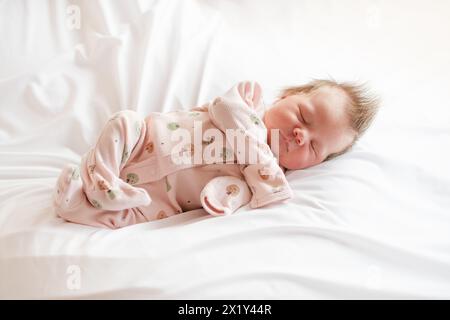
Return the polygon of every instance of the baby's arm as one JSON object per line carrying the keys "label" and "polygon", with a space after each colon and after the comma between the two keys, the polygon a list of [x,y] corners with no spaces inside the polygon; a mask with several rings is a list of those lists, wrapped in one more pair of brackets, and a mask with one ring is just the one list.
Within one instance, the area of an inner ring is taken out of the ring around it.
{"label": "baby's arm", "polygon": [[254,164],[246,166],[243,170],[243,173],[253,195],[251,199],[250,206],[252,208],[259,208],[275,202],[286,200],[292,198],[293,194],[283,171],[276,162],[272,162],[265,164]]}
{"label": "baby's arm", "polygon": [[266,142],[267,130],[263,125],[261,120],[255,113],[254,109],[247,106],[258,106],[261,101],[261,91],[259,85],[255,83],[244,82],[239,84],[231,89],[226,95],[215,99],[209,108],[209,114],[212,121],[218,128],[224,132],[228,129],[241,129],[247,141],[245,145],[249,148],[245,152],[249,154],[257,155],[257,162],[248,162],[244,159],[237,157],[238,163],[245,166],[243,173],[246,181],[250,187],[253,194],[250,205],[253,208],[257,208],[276,202],[288,199],[292,197],[292,191],[284,174],[283,170],[279,165],[269,146]]}

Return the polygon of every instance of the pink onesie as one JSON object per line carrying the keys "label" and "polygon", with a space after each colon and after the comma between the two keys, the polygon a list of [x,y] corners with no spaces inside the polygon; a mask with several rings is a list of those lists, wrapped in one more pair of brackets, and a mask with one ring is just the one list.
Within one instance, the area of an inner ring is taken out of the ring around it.
{"label": "pink onesie", "polygon": [[213,215],[228,215],[250,201],[250,207],[255,208],[290,198],[292,193],[283,172],[267,143],[267,131],[261,118],[264,112],[260,86],[254,82],[240,82],[226,93],[195,111],[179,111],[167,113],[152,113],[143,120],[136,112],[128,110],[119,112],[112,116],[103,129],[94,147],[83,156],[80,167],[66,164],[59,177],[54,192],[54,204],[57,215],[69,221],[94,226],[114,228],[165,218],[186,211],[201,208]]}

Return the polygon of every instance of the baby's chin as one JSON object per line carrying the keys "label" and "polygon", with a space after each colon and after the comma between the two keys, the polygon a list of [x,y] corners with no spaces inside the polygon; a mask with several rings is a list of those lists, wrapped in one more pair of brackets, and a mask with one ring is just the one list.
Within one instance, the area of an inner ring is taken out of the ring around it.
{"label": "baby's chin", "polygon": [[295,170],[298,168],[295,168],[291,162],[282,155],[278,156],[279,166],[285,170]]}
{"label": "baby's chin", "polygon": [[294,170],[298,169],[293,166],[288,162],[282,160],[284,159],[280,158],[279,161],[279,166],[285,170]]}
{"label": "baby's chin", "polygon": [[313,165],[314,164],[304,163],[299,163],[282,155],[278,158],[279,160],[279,166],[286,170],[298,170],[305,169]]}

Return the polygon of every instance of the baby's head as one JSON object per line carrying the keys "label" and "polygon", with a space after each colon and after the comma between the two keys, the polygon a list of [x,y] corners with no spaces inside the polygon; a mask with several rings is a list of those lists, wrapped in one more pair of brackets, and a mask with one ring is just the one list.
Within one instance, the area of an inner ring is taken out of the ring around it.
{"label": "baby's head", "polygon": [[279,98],[264,115],[264,122],[268,130],[268,143],[273,146],[277,142],[271,140],[271,129],[279,129],[279,164],[287,169],[303,169],[320,163],[347,152],[368,128],[376,115],[378,108],[378,100],[368,95],[364,86],[350,83],[340,83],[330,80],[315,80],[305,85],[286,88],[281,93]]}

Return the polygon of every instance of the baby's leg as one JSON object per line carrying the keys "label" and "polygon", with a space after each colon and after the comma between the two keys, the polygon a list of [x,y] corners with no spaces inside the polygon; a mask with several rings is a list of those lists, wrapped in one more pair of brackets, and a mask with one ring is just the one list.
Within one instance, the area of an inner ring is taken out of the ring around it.
{"label": "baby's leg", "polygon": [[113,229],[148,221],[138,208],[132,208],[116,211],[107,211],[102,209],[99,204],[94,202],[95,206],[88,200],[82,189],[82,183],[77,166],[67,165],[59,176],[53,197],[54,201],[54,206],[56,214],[66,220],[76,223],[98,227],[109,228]]}
{"label": "baby's leg", "polygon": [[127,110],[116,113],[108,122],[103,129],[97,142],[94,148],[85,155],[82,160],[80,174],[82,179],[83,189],[90,203],[94,206],[100,207],[104,210],[111,210],[116,211],[143,206],[149,205],[151,200],[146,190],[131,185],[119,178],[120,172],[125,165],[132,154],[133,150],[140,150],[143,146],[146,133],[146,126],[144,120],[136,112]]}

